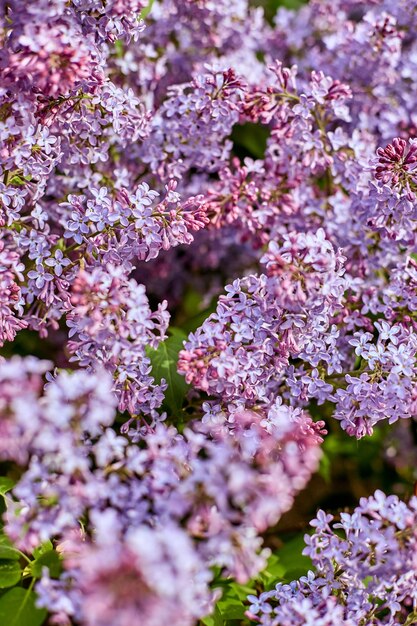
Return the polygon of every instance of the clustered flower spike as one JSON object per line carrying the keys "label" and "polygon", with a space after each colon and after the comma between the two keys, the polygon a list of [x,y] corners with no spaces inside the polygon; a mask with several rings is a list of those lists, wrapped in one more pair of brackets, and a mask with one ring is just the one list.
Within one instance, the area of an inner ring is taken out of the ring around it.
{"label": "clustered flower spike", "polygon": [[[303,553],[310,557],[315,569],[291,584],[277,584],[275,589],[248,598],[251,603],[248,612],[249,617],[263,626],[280,626],[285,625],[306,626],[313,623],[322,623],[327,625],[386,624],[391,626],[395,624],[414,623],[416,602],[416,571],[415,556],[417,537],[416,530],[417,498],[413,497],[407,504],[394,495],[388,496],[377,490],[370,498],[361,498],[359,505],[352,514],[342,513],[339,522],[335,523],[332,515],[319,511],[316,519],[311,522],[314,534],[305,536],[306,547]],[[406,621],[411,609],[413,621]]]}

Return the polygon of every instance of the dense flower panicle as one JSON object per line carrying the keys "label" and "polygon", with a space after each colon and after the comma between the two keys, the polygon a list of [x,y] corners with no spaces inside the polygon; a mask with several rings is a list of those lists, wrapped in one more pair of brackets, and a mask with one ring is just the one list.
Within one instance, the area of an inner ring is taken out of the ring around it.
{"label": "dense flower panicle", "polygon": [[55,98],[71,95],[79,89],[94,92],[103,82],[105,77],[106,41],[137,39],[145,24],[137,19],[144,5],[140,0],[113,0],[104,3],[93,0],[89,2],[76,0],[66,3],[61,0],[39,0],[35,3],[28,3],[11,0],[5,9],[7,22],[6,45],[3,49],[0,61],[3,69],[2,84],[12,89],[31,90],[45,98]]}
{"label": "dense flower panicle", "polygon": [[[360,504],[352,514],[341,513],[340,522],[334,523],[333,516],[319,511],[316,519],[311,522],[315,533],[304,536],[307,546],[303,552],[312,559],[315,571],[288,585],[278,584],[274,590],[249,598],[251,604],[248,613],[256,622],[268,626],[277,626],[283,624],[310,624],[313,615],[324,624],[357,624],[364,623],[391,624],[406,623],[408,611],[416,606],[415,581],[417,575],[415,557],[417,537],[415,527],[417,511],[417,500],[414,496],[407,505],[396,496],[388,496],[377,490],[374,495],[360,500]],[[289,621],[292,614],[293,621]]]}
{"label": "dense flower panicle", "polygon": [[[42,377],[49,368],[51,363],[29,358],[22,362],[20,358],[15,357],[9,361],[1,360],[0,365],[1,397],[0,409],[1,419],[1,441],[0,456],[2,460],[11,459],[23,465],[27,462],[30,452],[30,444],[38,429],[39,415],[39,409],[37,403],[42,387]],[[21,388],[25,388],[25,395],[21,395]],[[31,421],[27,420],[27,414],[31,414]]]}
{"label": "dense flower panicle", "polygon": [[11,251],[6,248],[2,240],[0,240],[0,346],[6,341],[12,341],[19,330],[27,326],[27,322],[19,318],[18,315],[22,305],[22,299],[21,290],[18,281],[22,278],[21,273],[23,267],[17,252]]}
{"label": "dense flower panicle", "polygon": [[[352,96],[348,87],[318,72],[313,72],[306,86],[305,82],[297,83],[297,67],[287,68],[277,61],[271,68],[260,86],[251,86],[245,92],[241,121],[261,122],[269,125],[270,132],[262,160],[245,159],[243,165],[236,159],[232,159],[232,165],[221,169],[219,181],[211,181],[208,190],[209,210],[213,215],[213,222],[219,228],[233,223],[236,239],[244,245],[252,245],[255,250],[295,228],[299,230],[316,230],[319,225],[311,214],[318,209],[317,175],[328,175],[329,168],[341,177],[346,188],[356,187],[359,179],[365,177],[363,167],[372,155],[368,137],[363,137],[364,131],[354,130],[357,135],[353,141],[340,127],[340,119],[349,119],[347,104]],[[224,227],[218,239],[227,241],[227,231]],[[359,162],[351,158],[353,148]],[[337,132],[332,131],[335,125]]]}
{"label": "dense flower panicle", "polygon": [[415,394],[414,390],[416,371],[415,355],[417,350],[417,338],[415,332],[410,332],[401,325],[391,325],[384,321],[376,322],[374,326],[379,335],[376,344],[370,332],[357,332],[349,343],[355,347],[355,352],[369,368],[369,372],[360,374],[359,377],[345,376],[347,387],[336,391],[336,409],[334,417],[341,420],[341,425],[350,434],[354,434],[358,437],[373,433],[373,427],[380,419],[389,419],[390,424],[401,418],[416,416]]}
{"label": "dense flower panicle", "polygon": [[[107,373],[101,370],[94,374],[83,371],[68,372],[62,371],[54,379],[48,372],[52,363],[29,357],[24,359],[16,356],[9,360],[3,360],[0,364],[2,382],[1,389],[2,402],[1,423],[5,433],[2,442],[2,457],[12,459],[24,466],[29,456],[39,452],[59,451],[59,440],[54,438],[54,429],[72,429],[80,435],[87,433],[94,437],[99,433],[102,426],[108,426],[113,422],[116,403],[114,396],[109,390],[111,379]],[[46,386],[44,395],[41,399],[44,384],[43,377],[46,372],[51,381]],[[59,453],[66,454],[63,446]],[[31,420],[27,419],[27,414],[31,414]]]}
{"label": "dense flower panicle", "polygon": [[[253,81],[263,74],[264,67],[257,57],[258,53],[263,51],[264,45],[263,38],[267,30],[262,9],[247,5],[247,0],[219,0],[215,3],[204,0],[161,0],[154,3],[151,11],[146,19],[146,30],[139,36],[143,46],[131,45],[126,49],[124,58],[115,61],[122,71],[126,81],[135,82],[136,87],[148,93],[152,100],[159,104],[165,96],[168,88],[172,85],[188,82],[196,71],[200,73],[208,62],[219,65],[221,69],[238,65],[241,74]],[[140,72],[140,85],[135,78],[134,71]]]}
{"label": "dense flower panicle", "polygon": [[134,279],[127,280],[122,268],[109,265],[104,268],[97,267],[90,273],[82,269],[74,281],[71,298],[71,309],[67,316],[69,331],[68,351],[72,354],[71,360],[79,362],[81,366],[93,371],[103,366],[112,373],[114,380],[114,388],[118,398],[120,411],[128,410],[131,415],[150,411],[162,403],[165,386],[163,379],[160,385],[156,384],[151,374],[151,366],[149,358],[145,352],[147,346],[156,348],[159,342],[165,338],[169,320],[166,303],[160,304],[156,312],[152,314],[143,286],[137,284]]}
{"label": "dense flower panicle", "polygon": [[[318,339],[331,345],[332,329],[331,316],[342,304],[343,293],[348,284],[344,278],[343,258],[325,238],[323,229],[314,234],[291,233],[285,237],[281,246],[272,241],[261,261],[265,264],[268,275],[252,276],[236,281],[226,288],[227,295],[220,298],[217,309],[189,339],[180,355],[178,366],[180,372],[184,373],[188,382],[215,395],[230,399],[242,397],[251,402],[258,400],[269,402],[276,396],[281,382],[281,376],[289,365],[289,358],[301,357],[316,367],[315,356]],[[339,364],[329,363],[329,373],[339,368]],[[320,354],[317,359],[322,359],[324,355]]]}
{"label": "dense flower panicle", "polygon": [[[208,406],[204,421],[192,423],[181,436],[175,428],[161,423],[144,434],[139,430],[131,430],[129,438],[118,435],[110,428],[114,418],[116,400],[111,391],[111,378],[102,370],[92,375],[83,370],[50,377],[42,397],[41,376],[48,365],[32,359],[16,359],[1,365],[3,402],[2,427],[10,438],[17,435],[24,454],[13,445],[2,456],[29,466],[12,492],[18,500],[7,509],[7,534],[23,549],[28,550],[53,537],[63,540],[77,529],[77,519],[85,518],[85,531],[97,530],[96,545],[76,543],[64,558],[74,583],[63,582],[62,594],[67,586],[86,624],[102,624],[109,613],[123,625],[135,614],[158,624],[180,591],[164,594],[165,587],[172,588],[166,576],[175,576],[181,586],[194,580],[189,599],[185,598],[181,616],[187,623],[208,611],[210,595],[207,586],[212,576],[208,568],[215,565],[244,583],[264,566],[268,551],[262,549],[259,533],[278,520],[291,505],[295,494],[303,488],[318,464],[324,423],[313,423],[305,412],[277,403],[267,412],[234,407],[228,413],[215,406]],[[143,593],[120,605],[115,582],[139,585]],[[45,580],[41,585],[41,597],[50,610],[55,611],[54,597]],[[96,564],[105,551],[108,555],[106,569],[97,570]],[[15,400],[16,390],[27,378],[27,392]],[[30,404],[34,419],[28,423],[25,419]],[[96,606],[102,596],[107,598],[99,612]],[[100,525],[106,521],[106,528],[100,533]]]}
{"label": "dense flower panicle", "polygon": [[250,595],[247,599],[252,603],[248,613],[251,618],[256,622],[264,625],[283,626],[306,626],[312,624],[322,624],[326,626],[356,626],[356,623],[349,617],[347,617],[343,608],[337,604],[337,600],[333,596],[327,597],[325,592],[321,598],[317,595],[313,598],[301,596],[300,598],[294,597],[288,602],[282,603],[278,610],[273,611],[271,604],[268,601],[271,596],[265,595],[260,598]]}
{"label": "dense flower panicle", "polygon": [[97,64],[91,57],[91,50],[79,39],[74,41],[73,33],[63,24],[58,24],[52,29],[47,25],[32,25],[27,26],[22,34],[11,44],[17,51],[8,55],[7,62],[6,79],[16,86],[16,82],[23,83],[24,88],[31,88],[46,97],[55,97],[66,95],[79,88],[96,73],[95,82],[99,84],[103,80],[98,71]]}
{"label": "dense flower panicle", "polygon": [[189,244],[193,239],[192,231],[197,231],[209,222],[205,214],[203,196],[190,197],[182,203],[180,195],[176,191],[176,181],[172,180],[166,186],[166,197],[154,206],[158,193],[150,189],[147,183],[142,183],[133,194],[124,189],[119,189],[113,198],[106,187],[91,190],[92,199],[88,199],[84,196],[69,196],[69,202],[62,205],[63,210],[67,212],[68,217],[64,221],[64,238],[71,240],[80,245],[84,243],[88,253],[94,251],[96,256],[102,251],[102,262],[121,262],[128,267],[131,259],[148,260],[156,257],[160,251],[181,244]]}
{"label": "dense flower panicle", "polygon": [[383,295],[384,304],[390,311],[390,317],[397,317],[410,325],[415,331],[416,323],[413,314],[416,310],[417,302],[416,298],[417,294],[417,262],[414,257],[410,256],[393,269],[389,282]]}
{"label": "dense flower panicle", "polygon": [[152,170],[164,179],[171,177],[178,177],[191,168],[208,172],[217,171],[229,157],[232,146],[231,140],[225,139],[230,135],[233,125],[238,122],[241,95],[245,87],[243,80],[235,75],[233,68],[198,76],[191,84],[177,85],[169,89],[168,96],[155,115],[150,133],[142,148],[142,157],[145,163],[149,163]]}
{"label": "dense flower panicle", "polygon": [[[384,418],[391,422],[416,415],[415,393],[416,371],[415,355],[417,348],[415,332],[404,325],[378,321],[370,325],[359,318],[348,330],[340,331],[337,322],[348,317],[351,304],[345,293],[351,285],[356,289],[355,282],[344,274],[344,258],[324,236],[321,229],[316,235],[299,233],[285,236],[282,245],[272,242],[261,260],[269,275],[251,276],[235,282],[227,288],[228,295],[220,297],[217,309],[189,339],[180,355],[178,366],[188,382],[213,395],[228,400],[242,399],[250,406],[257,401],[272,402],[285,383],[290,390],[283,392],[295,402],[305,404],[313,397],[321,404],[326,401],[335,403],[334,416],[348,433],[357,437],[372,434],[374,425]],[[360,358],[360,367],[355,368],[355,361]],[[296,358],[300,361],[295,367],[292,362]],[[341,389],[339,381],[345,379]],[[351,371],[343,376],[343,370]]]}

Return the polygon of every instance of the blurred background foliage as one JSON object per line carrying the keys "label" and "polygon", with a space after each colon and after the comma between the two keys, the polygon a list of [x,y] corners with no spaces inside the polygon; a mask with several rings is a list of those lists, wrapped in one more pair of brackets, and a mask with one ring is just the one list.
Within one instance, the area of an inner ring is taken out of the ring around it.
{"label": "blurred background foliage", "polygon": [[291,10],[295,10],[299,9],[302,5],[307,3],[308,0],[252,0],[251,4],[254,6],[259,6],[263,7],[267,21],[272,21],[275,15],[278,8],[283,7]]}

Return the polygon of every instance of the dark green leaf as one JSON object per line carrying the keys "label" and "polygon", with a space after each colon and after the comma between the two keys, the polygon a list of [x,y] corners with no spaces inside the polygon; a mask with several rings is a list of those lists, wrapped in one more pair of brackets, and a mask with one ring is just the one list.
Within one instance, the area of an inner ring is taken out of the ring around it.
{"label": "dark green leaf", "polygon": [[200,312],[186,320],[181,326],[187,333],[194,332],[197,328],[201,326],[206,319],[216,310],[217,305],[217,301],[213,300],[209,307]]}
{"label": "dark green leaf", "polygon": [[20,556],[19,552],[5,535],[0,535],[0,559],[11,560],[19,560]]}
{"label": "dark green leaf", "polygon": [[58,578],[62,570],[62,566],[60,556],[55,550],[51,550],[41,555],[33,561],[30,565],[31,572],[34,578],[40,578],[42,575],[42,569],[46,566],[49,570],[51,578]]}
{"label": "dark green leaf", "polygon": [[259,159],[264,157],[269,132],[267,128],[259,124],[249,123],[250,122],[240,125],[235,125],[231,134],[231,138],[235,145],[235,150],[239,157],[243,157],[248,156]]}
{"label": "dark green leaf", "polygon": [[6,477],[0,477],[0,495],[4,496],[4,495],[14,487],[15,483],[15,481],[10,478]]}
{"label": "dark green leaf", "polygon": [[7,560],[0,560],[0,588],[5,588],[12,587],[20,581],[21,577],[21,569],[20,565],[17,561]]}
{"label": "dark green leaf", "polygon": [[149,14],[151,11],[152,7],[154,3],[154,0],[149,0],[148,5],[143,9],[139,15],[139,16],[141,19],[145,19]]}
{"label": "dark green leaf", "polygon": [[320,460],[319,473],[322,478],[329,484],[331,481],[331,461],[329,455],[325,453],[324,451]]}
{"label": "dark green leaf", "polygon": [[301,8],[304,4],[306,4],[307,0],[278,0],[280,1],[275,4],[279,5],[276,7],[282,6],[288,9],[293,10],[297,10]]}
{"label": "dark green leaf", "polygon": [[273,554],[269,557],[267,566],[259,576],[260,580],[262,581],[266,588],[270,588],[274,586],[276,582],[282,580],[285,574],[286,570],[285,566],[281,563],[277,554]]}
{"label": "dark green leaf", "polygon": [[227,600],[229,601],[219,602],[217,605],[221,615],[225,620],[243,619],[246,608],[241,601],[235,600]]}
{"label": "dark green leaf", "polygon": [[[185,292],[181,300],[181,311],[187,318],[191,317],[195,315],[197,311],[201,310],[201,305],[203,297],[199,291],[189,288]],[[178,325],[181,326],[181,324]]]}
{"label": "dark green leaf", "polygon": [[222,616],[216,604],[213,614],[201,620],[202,624],[204,624],[204,626],[224,626],[224,621]]}
{"label": "dark green leaf", "polygon": [[273,18],[280,7],[284,7],[291,10],[296,10],[300,9],[302,5],[307,3],[308,0],[254,0],[254,4],[257,6],[263,6],[267,20],[271,23],[273,22]]}
{"label": "dark green leaf", "polygon": [[234,594],[234,597],[238,598],[243,601],[245,601],[248,595],[256,592],[255,588],[247,585],[240,584],[233,582],[230,586],[230,595]]}
{"label": "dark green leaf", "polygon": [[5,594],[0,598],[0,624],[6,626],[42,626],[48,612],[44,609],[38,609],[35,605],[36,596],[32,591],[24,589],[20,587],[16,587]]}
{"label": "dark green leaf", "polygon": [[187,338],[184,332],[179,329],[170,329],[171,336],[161,343],[156,350],[148,349],[146,354],[149,356],[152,366],[152,373],[157,383],[162,379],[166,380],[168,387],[165,393],[165,398],[164,405],[174,414],[179,412],[182,407],[184,398],[189,388],[183,376],[178,374],[177,369],[178,353],[183,347],[183,341]]}
{"label": "dark green leaf", "polygon": [[241,585],[235,582],[225,581],[231,583],[224,587],[223,595],[216,605],[223,619],[228,620],[243,620],[246,608],[244,604],[246,601],[248,595],[255,593],[255,589],[245,585]]}
{"label": "dark green leaf", "polygon": [[34,549],[33,554],[34,559],[36,559],[42,555],[52,550],[53,550],[53,545],[51,541],[47,540],[39,546],[38,547]]}
{"label": "dark green leaf", "polygon": [[297,580],[303,576],[305,576],[308,570],[313,568],[311,567],[310,567],[306,569],[302,567],[296,567],[286,571],[284,579],[285,582],[289,583],[295,580]]}
{"label": "dark green leaf", "polygon": [[277,555],[281,564],[285,569],[285,578],[287,581],[295,579],[298,576],[294,573],[301,575],[305,575],[309,569],[313,569],[313,565],[310,559],[302,554],[302,552],[305,546],[304,537],[304,533],[296,536],[285,544],[277,553]]}

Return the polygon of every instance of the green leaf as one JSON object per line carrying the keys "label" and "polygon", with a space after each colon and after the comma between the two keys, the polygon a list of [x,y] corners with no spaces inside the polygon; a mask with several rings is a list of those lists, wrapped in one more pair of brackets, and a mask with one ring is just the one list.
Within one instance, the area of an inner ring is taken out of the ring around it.
{"label": "green leaf", "polygon": [[202,619],[201,621],[204,626],[224,626],[224,621],[222,616],[216,604],[213,614]]}
{"label": "green leaf", "polygon": [[302,577],[306,575],[307,571],[312,569],[312,567],[307,568],[307,569],[303,567],[296,567],[290,569],[286,571],[284,581],[288,583],[297,580]]}
{"label": "green leaf", "polygon": [[243,157],[248,156],[259,159],[264,158],[269,131],[266,127],[259,124],[248,122],[248,123],[235,125],[232,131],[231,138],[237,148],[236,152]]}
{"label": "green leaf", "polygon": [[273,19],[279,7],[284,7],[291,10],[296,10],[300,9],[302,5],[308,3],[308,0],[253,0],[253,4],[256,6],[262,6],[264,9],[266,18],[269,23],[273,24]]}
{"label": "green leaf", "polygon": [[30,568],[33,578],[41,578],[42,574],[42,569],[46,566],[49,570],[51,578],[58,578],[62,570],[62,566],[61,559],[58,553],[54,550],[50,550],[42,554],[32,562],[31,561]]}
{"label": "green leaf", "polygon": [[281,564],[285,569],[285,581],[291,581],[298,577],[307,573],[307,571],[313,569],[312,561],[301,553],[305,547],[304,533],[296,536],[285,544],[277,553],[277,555]]}
{"label": "green leaf", "polygon": [[199,328],[210,315],[216,311],[217,305],[217,301],[214,299],[211,304],[207,308],[186,320],[181,326],[187,333],[192,332]]}
{"label": "green leaf", "polygon": [[322,456],[320,460],[319,473],[326,483],[329,484],[331,483],[331,461],[329,456],[324,450]]}
{"label": "green leaf", "polygon": [[254,594],[256,591],[255,587],[250,586],[246,585],[240,584],[233,582],[230,586],[231,591],[235,594],[235,598],[236,597],[243,601],[246,601],[248,595],[250,594]]}
{"label": "green leaf", "polygon": [[242,619],[244,615],[245,608],[244,607],[232,588],[226,589],[222,597],[216,605],[222,617],[227,620],[236,619]]}
{"label": "green leaf", "polygon": [[278,554],[273,554],[269,557],[267,567],[263,570],[259,576],[260,579],[267,589],[272,588],[277,581],[283,580],[284,576],[286,572],[286,567],[281,563]]}
{"label": "green leaf", "polygon": [[228,620],[243,619],[246,608],[240,601],[236,600],[227,600],[229,601],[219,602],[217,606],[223,619]]}
{"label": "green leaf", "polygon": [[47,540],[39,546],[38,547],[34,549],[33,554],[34,559],[36,559],[42,555],[52,550],[53,550],[53,545],[51,541]]}
{"label": "green leaf", "polygon": [[117,59],[118,58],[123,58],[124,54],[124,48],[123,41],[121,40],[117,40],[114,42],[114,46]]}
{"label": "green leaf", "polygon": [[4,495],[14,487],[15,483],[15,481],[10,478],[6,477],[0,477],[0,495],[4,496]]}
{"label": "green leaf", "polygon": [[306,4],[307,0],[279,0],[278,6],[282,6],[288,9],[293,10],[297,10],[301,8],[304,4]]}
{"label": "green leaf", "polygon": [[224,620],[244,620],[246,607],[245,604],[248,595],[256,592],[254,588],[246,585],[242,585],[232,581],[230,579],[227,579],[216,582],[216,587],[219,586],[223,588],[223,595],[216,605],[216,607]]}
{"label": "green leaf", "polygon": [[20,581],[22,572],[20,565],[17,561],[7,560],[0,560],[0,588],[5,588],[12,587]]}
{"label": "green leaf", "polygon": [[20,554],[19,552],[5,535],[0,535],[0,559],[9,560],[20,560]]}
{"label": "green leaf", "polygon": [[44,609],[38,609],[35,605],[36,596],[34,592],[24,589],[20,587],[16,587],[3,595],[0,599],[0,624],[7,626],[42,626],[48,612]]}
{"label": "green leaf", "polygon": [[145,19],[148,16],[151,11],[152,7],[154,3],[154,0],[149,0],[149,2],[147,6],[143,9],[139,15],[140,20],[141,19]]}
{"label": "green leaf", "polygon": [[152,365],[152,371],[155,381],[159,383],[162,378],[166,380],[168,387],[165,393],[164,405],[173,413],[179,413],[182,407],[184,398],[189,388],[183,376],[177,373],[178,352],[183,349],[183,342],[187,337],[184,332],[179,329],[173,328],[170,331],[171,336],[161,343],[156,350],[148,348],[147,353]]}
{"label": "green leaf", "polygon": [[[188,288],[183,295],[181,302],[181,310],[186,317],[187,318],[195,316],[197,311],[201,310],[201,305],[203,297],[200,292],[192,288]],[[178,325],[181,326],[181,324]]]}

